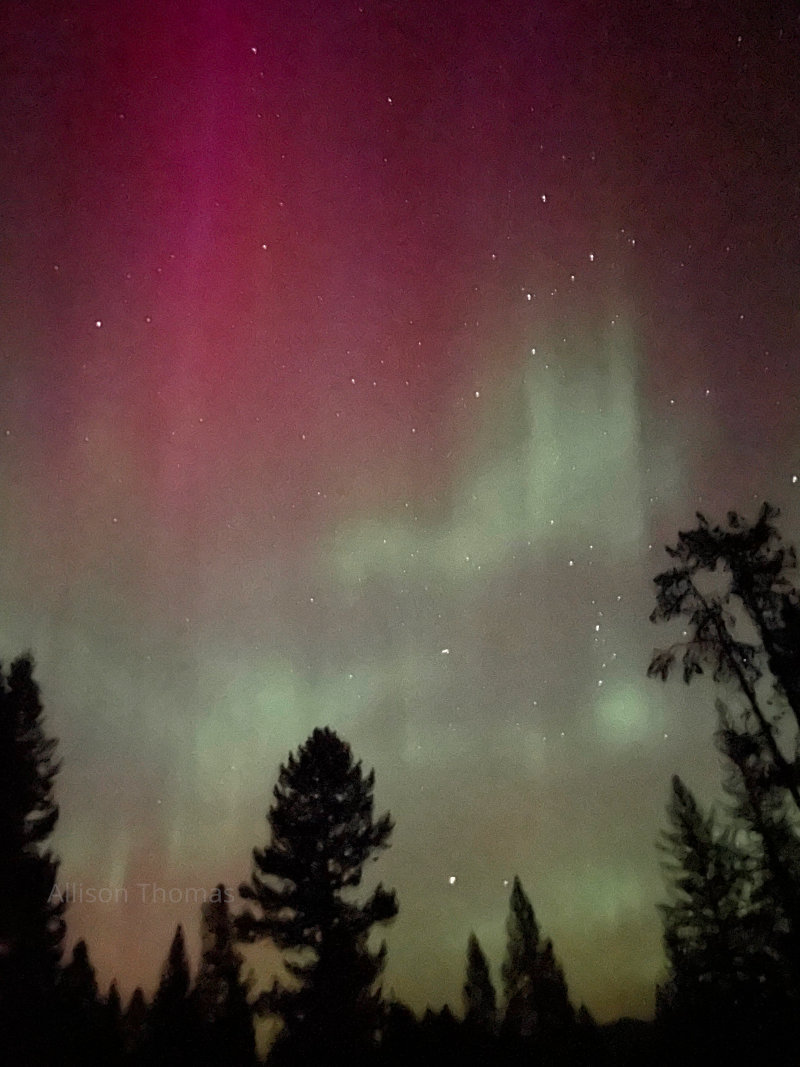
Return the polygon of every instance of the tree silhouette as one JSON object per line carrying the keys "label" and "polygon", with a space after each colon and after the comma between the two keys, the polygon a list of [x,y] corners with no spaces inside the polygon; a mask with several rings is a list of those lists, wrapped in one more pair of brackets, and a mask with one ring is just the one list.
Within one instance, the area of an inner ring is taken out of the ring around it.
{"label": "tree silhouette", "polygon": [[116,1024],[121,1027],[123,1016],[121,997],[116,979],[111,982],[105,1001],[109,1018]]}
{"label": "tree silhouette", "polygon": [[250,942],[268,936],[278,948],[290,954],[285,965],[295,980],[294,989],[277,983],[262,999],[262,1007],[281,1016],[285,1026],[274,1054],[309,1066],[366,1060],[374,1047],[380,1020],[380,991],[373,988],[385,962],[385,945],[371,953],[367,943],[372,927],[389,922],[397,912],[396,896],[379,885],[363,904],[353,901],[352,892],[360,886],[365,863],[387,847],[393,825],[388,812],[376,820],[373,816],[374,770],[365,776],[347,744],[328,728],[317,729],[281,769],[268,816],[272,843],[253,851],[254,865],[250,883],[240,886],[241,896],[255,905],[259,915],[248,909],[237,923],[241,937]]}
{"label": "tree silhouette", "polygon": [[115,1046],[115,1036],[111,1028],[111,1020],[105,1005],[100,998],[94,968],[90,961],[86,941],[80,940],[74,946],[71,961],[63,968],[59,984],[59,1006],[60,1053],[64,1064],[79,1067],[88,1067],[95,1064],[102,1067],[114,1062]]}
{"label": "tree silhouette", "polygon": [[507,925],[507,952],[502,968],[502,973],[505,1007],[503,1026],[506,1033],[522,1037],[532,1037],[536,1024],[536,1010],[534,1002],[533,978],[537,968],[540,938],[540,932],[530,900],[525,893],[519,878],[515,877],[511,894]]}
{"label": "tree silhouette", "polygon": [[33,677],[34,663],[30,655],[16,659],[6,675],[0,667],[0,1052],[6,1052],[9,1062],[47,1062],[52,1053],[53,1022],[56,1018],[56,989],[64,932],[65,901],[55,886],[59,862],[45,846],[58,820],[58,809],[53,797],[54,779],[59,769],[53,757],[57,742],[45,735],[39,689]]}
{"label": "tree silhouette", "polygon": [[764,771],[764,761],[759,738],[739,731],[731,724],[726,708],[719,704],[720,728],[717,735],[717,746],[726,758],[727,770],[723,785],[733,802],[733,817],[739,839],[746,842],[750,900],[749,904],[751,940],[757,947],[750,953],[757,961],[757,972],[762,981],[759,1008],[762,1014],[796,1014],[800,1004],[800,843],[797,814],[786,793]]}
{"label": "tree silhouette", "polygon": [[199,1062],[210,1067],[246,1067],[255,1063],[255,1046],[252,1013],[248,1000],[248,983],[241,979],[242,954],[236,949],[234,922],[229,910],[227,892],[221,883],[212,893],[209,901],[202,905],[201,958],[193,992],[201,1029]]}
{"label": "tree silhouette", "polygon": [[105,1037],[105,1046],[109,1050],[105,1062],[110,1064],[122,1062],[124,1050],[124,1020],[121,999],[116,980],[113,980],[102,1005],[102,1013],[101,1032]]}
{"label": "tree silhouette", "polygon": [[749,832],[736,811],[731,822],[721,827],[716,819],[703,814],[689,790],[677,776],[672,781],[672,798],[667,811],[672,830],[663,834],[660,846],[668,857],[666,865],[672,888],[670,903],[661,905],[669,970],[667,980],[657,989],[657,1018],[669,1037],[671,1059],[685,1061],[687,1056],[735,1059],[757,1048],[761,1058],[781,1048],[796,1012],[796,977],[793,973],[792,942],[780,899],[776,899],[764,861],[761,838]]}
{"label": "tree silhouette", "polygon": [[507,924],[507,951],[502,970],[505,1005],[503,1032],[506,1038],[534,1041],[542,1048],[550,1049],[563,1042],[575,1019],[563,973],[555,958],[551,940],[541,941],[539,928],[532,905],[523,888],[519,878],[515,877],[512,889]]}
{"label": "tree silhouette", "polygon": [[[678,545],[666,549],[677,565],[656,576],[657,602],[650,619],[656,622],[682,618],[686,639],[654,653],[647,674],[666,679],[680,659],[686,682],[710,669],[714,681],[732,686],[743,698],[743,708],[738,717],[740,734],[748,733],[759,742],[763,770],[777,786],[786,789],[800,810],[800,791],[794,754],[800,734],[800,599],[787,574],[795,567],[795,550],[785,547],[773,522],[780,512],[765,502],[755,523],[749,524],[735,512],[728,513],[727,527],[713,526],[698,512],[698,527],[678,534]],[[781,744],[780,715],[767,711],[768,703],[779,703],[790,710],[794,723],[793,743]],[[769,696],[763,697],[763,679],[772,683]]]}
{"label": "tree silhouette", "polygon": [[182,926],[178,924],[162,973],[159,985],[147,1016],[145,1042],[146,1053],[144,1063],[174,1067],[189,1066],[194,1064],[196,1056],[196,1039],[198,1032],[198,1017],[189,995],[190,983],[190,972],[185,946]]}
{"label": "tree silhouette", "polygon": [[465,1055],[463,1027],[448,1005],[444,1005],[440,1011],[436,1012],[429,1008],[424,1013],[420,1026],[422,1041],[420,1051],[423,1064],[433,1067],[445,1063],[458,1063],[469,1062]]}
{"label": "tree silhouette", "polygon": [[142,987],[137,986],[132,995],[123,1019],[123,1046],[126,1063],[136,1064],[145,1063],[147,1018],[149,1009]]}
{"label": "tree silhouette", "polygon": [[[694,831],[697,845],[695,881],[683,880],[689,892],[666,915],[673,976],[660,993],[662,1004],[704,1004],[708,1016],[729,1009],[728,1033],[739,1035],[728,1043],[741,1049],[744,1020],[750,1020],[761,1036],[760,1056],[767,1046],[777,1049],[800,1005],[800,795],[797,754],[800,749],[800,597],[789,577],[795,566],[795,550],[784,545],[774,522],[780,512],[765,502],[753,524],[731,511],[724,526],[713,526],[699,512],[697,528],[679,533],[677,546],[666,549],[677,565],[656,577],[657,603],[650,619],[657,622],[681,619],[684,640],[654,654],[648,672],[665,680],[680,661],[686,683],[707,671],[729,692],[727,701],[717,700],[717,747],[726,759],[725,787],[734,804],[726,839],[715,833],[683,796],[682,808],[676,793],[671,816],[677,839]],[[687,924],[679,936],[679,916],[687,910],[705,918],[701,943],[692,946]],[[738,911],[738,921],[715,935],[713,903]],[[725,897],[724,876],[732,880]],[[739,869],[730,869],[732,855]]]}
{"label": "tree silhouette", "polygon": [[492,983],[487,959],[475,934],[471,933],[468,941],[466,973],[466,979],[463,990],[464,1010],[464,1018],[467,1026],[477,1031],[490,1034],[494,1032],[497,1021],[497,1003],[496,992]]}
{"label": "tree silhouette", "polygon": [[660,906],[664,925],[664,941],[669,968],[669,977],[658,991],[657,1006],[660,1015],[679,1013],[683,1017],[717,1019],[728,1012],[742,992],[737,987],[749,972],[744,957],[747,951],[746,927],[749,898],[745,859],[735,846],[732,834],[718,829],[711,817],[703,815],[693,795],[678,776],[674,776],[668,814],[670,830],[663,832],[659,846],[667,857],[665,865],[671,884],[671,901]]}
{"label": "tree silhouette", "polygon": [[381,1067],[407,1067],[410,1063],[425,1067],[431,1061],[427,1036],[421,1023],[410,1008],[392,996],[385,1005],[380,1056]]}

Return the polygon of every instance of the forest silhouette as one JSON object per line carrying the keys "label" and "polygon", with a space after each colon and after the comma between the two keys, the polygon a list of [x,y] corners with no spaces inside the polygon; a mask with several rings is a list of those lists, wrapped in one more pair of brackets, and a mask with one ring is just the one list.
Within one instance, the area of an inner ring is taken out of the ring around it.
{"label": "forest silhouette", "polygon": [[[586,1006],[573,1004],[555,946],[542,932],[530,897],[518,877],[512,882],[506,926],[506,950],[497,985],[476,934],[466,931],[463,1003],[419,1016],[381,988],[388,949],[375,939],[400,911],[396,893],[380,884],[367,893],[361,885],[366,867],[391,845],[393,819],[374,810],[375,772],[365,772],[348,744],[328,727],[316,729],[281,767],[267,817],[268,841],[253,850],[251,876],[234,892],[219,883],[200,907],[201,954],[193,973],[181,928],[177,927],[152,1001],[138,988],[124,1006],[115,981],[102,993],[84,940],[64,959],[68,903],[55,889],[60,862],[47,845],[58,820],[56,740],[48,736],[32,655],[21,655],[0,673],[0,1062],[45,1067],[156,1065],[214,1067],[406,1067],[448,1063],[593,1067],[792,1062],[800,1008],[800,598],[791,579],[796,557],[777,529],[778,510],[765,503],[753,523],[732,511],[720,526],[702,516],[667,549],[673,565],[658,576],[652,622],[673,625],[680,640],[654,654],[647,673],[665,680],[676,670],[687,684],[700,674],[712,677],[719,695],[709,730],[720,757],[724,803],[705,812],[686,783],[675,775],[668,791],[667,824],[656,844],[664,856],[666,890],[661,909],[665,961],[653,1020],[596,1024]],[[243,947],[266,940],[281,954],[285,972],[264,989],[262,976],[245,975]],[[277,1036],[264,1056],[257,1051],[256,1030],[260,1019],[272,1020]]]}

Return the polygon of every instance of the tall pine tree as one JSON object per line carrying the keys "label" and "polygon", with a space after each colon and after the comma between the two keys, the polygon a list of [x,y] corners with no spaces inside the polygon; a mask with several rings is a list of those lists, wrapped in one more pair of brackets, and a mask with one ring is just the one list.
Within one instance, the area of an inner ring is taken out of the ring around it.
{"label": "tall pine tree", "polygon": [[667,868],[671,883],[671,900],[661,907],[664,923],[664,940],[668,963],[668,977],[657,991],[657,1018],[665,1038],[670,1062],[766,1062],[781,1051],[795,1024],[797,1001],[793,994],[792,948],[782,900],[774,895],[762,841],[737,808],[731,820],[721,827],[715,818],[703,814],[689,789],[675,776],[668,813],[671,829],[662,836],[661,848],[668,854]]}
{"label": "tall pine tree", "polygon": [[202,907],[201,957],[193,993],[201,1028],[199,1064],[209,1067],[251,1067],[255,1062],[255,1045],[252,1012],[248,999],[248,983],[241,978],[243,956],[236,948],[234,922],[229,910],[227,890],[220,883]]}
{"label": "tall pine tree", "polygon": [[747,868],[749,879],[748,924],[749,970],[757,976],[759,995],[757,1002],[760,1014],[776,1016],[775,1026],[780,1026],[778,1016],[796,1015],[800,1004],[800,829],[797,812],[787,794],[768,772],[761,739],[734,727],[724,705],[719,703],[720,727],[717,734],[717,746],[726,758],[725,788],[733,802],[732,815],[740,840],[746,842]]}
{"label": "tall pine tree", "polygon": [[237,922],[242,936],[250,942],[266,936],[287,953],[286,967],[295,980],[292,988],[276,984],[264,1000],[265,1007],[281,1016],[285,1026],[274,1055],[311,1066],[366,1062],[375,1047],[380,1023],[380,992],[374,986],[384,966],[385,944],[375,953],[367,945],[372,927],[389,922],[397,912],[396,896],[379,885],[362,904],[352,898],[361,883],[364,865],[387,847],[393,824],[388,813],[376,819],[373,814],[374,770],[365,776],[348,746],[329,728],[317,729],[281,769],[268,816],[272,839],[265,849],[255,849],[251,882],[240,887],[241,896],[256,905]]}
{"label": "tall pine tree", "polygon": [[109,1049],[105,1062],[109,1064],[122,1063],[124,1050],[124,1023],[121,998],[116,980],[113,980],[102,1005],[102,1017],[101,1030],[103,1037],[100,1046]]}
{"label": "tall pine tree", "polygon": [[512,889],[507,927],[508,940],[506,957],[502,969],[505,1004],[503,1031],[507,1038],[529,1041],[549,1050],[563,1042],[575,1021],[574,1011],[570,1003],[563,971],[555,958],[551,940],[541,941],[540,932],[532,905],[523,888],[519,878],[515,877]]}
{"label": "tall pine tree", "polygon": [[[672,801],[673,846],[684,849],[678,871],[696,847],[695,869],[678,875],[677,898],[665,909],[665,932],[672,976],[660,992],[661,1006],[704,1004],[706,1013],[751,1020],[764,1037],[758,1055],[766,1055],[764,1041],[777,1048],[786,1022],[800,1007],[800,621],[800,595],[790,579],[796,565],[794,549],[784,545],[775,523],[779,511],[765,503],[753,524],[731,511],[725,525],[713,525],[700,513],[696,528],[679,533],[676,546],[666,548],[675,565],[656,577],[657,595],[652,621],[680,620],[681,638],[668,648],[654,653],[648,673],[665,679],[679,662],[686,682],[707,671],[727,692],[728,702],[717,701],[720,723],[716,743],[726,759],[726,788],[734,803],[726,838],[718,833],[676,792]],[[728,871],[728,895],[722,884],[733,855],[737,869]],[[718,930],[720,905],[726,919]]]}
{"label": "tall pine tree", "polygon": [[497,1021],[497,1003],[496,992],[492,983],[488,962],[475,934],[471,933],[468,941],[466,973],[466,978],[463,990],[464,1010],[464,1019],[467,1026],[472,1029],[490,1034],[494,1032]]}
{"label": "tall pine tree", "polygon": [[536,973],[539,951],[540,933],[532,905],[523,888],[519,878],[515,877],[510,898],[507,926],[507,949],[502,971],[505,1006],[503,1027],[506,1032],[522,1037],[531,1037],[535,1029],[537,1020],[534,1000],[533,977]]}
{"label": "tall pine tree", "polygon": [[194,1067],[199,1029],[199,1021],[195,1006],[189,995],[191,979],[182,926],[178,925],[172,941],[167,959],[163,967],[160,982],[147,1016],[146,1025],[144,1062],[162,1067]]}
{"label": "tall pine tree", "polygon": [[674,776],[668,814],[670,829],[663,833],[659,846],[666,856],[665,866],[671,885],[671,901],[660,906],[664,925],[664,942],[669,968],[668,978],[658,991],[657,1008],[660,1016],[669,1014],[683,1018],[719,1018],[729,1013],[739,993],[738,982],[744,979],[742,953],[745,949],[749,883],[745,857],[734,845],[732,835],[717,829],[712,818],[702,813],[693,795],[678,776]]}
{"label": "tall pine tree", "polygon": [[64,1064],[73,1067],[104,1067],[112,1062],[105,1006],[100,999],[94,968],[90,961],[86,941],[80,940],[74,945],[71,961],[63,968],[59,985],[59,996],[60,1046]]}
{"label": "tall pine tree", "polygon": [[59,812],[52,793],[58,766],[54,759],[56,741],[45,736],[39,689],[33,677],[34,663],[29,655],[15,660],[6,675],[0,668],[0,1051],[9,1062],[47,1062],[52,1055],[53,1021],[57,1018],[55,995],[64,934],[64,901],[56,886],[58,862],[46,845],[56,824]]}

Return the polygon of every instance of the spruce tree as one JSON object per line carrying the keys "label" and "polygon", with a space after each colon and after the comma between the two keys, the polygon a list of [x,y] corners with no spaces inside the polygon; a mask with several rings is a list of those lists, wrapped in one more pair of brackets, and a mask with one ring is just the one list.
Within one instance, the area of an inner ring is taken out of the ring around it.
{"label": "spruce tree", "polygon": [[105,1046],[105,1018],[99,994],[94,968],[90,961],[86,941],[81,939],[74,945],[71,960],[63,969],[59,984],[59,996],[60,1044],[65,1064],[83,1067],[108,1063],[108,1050]]}
{"label": "spruce tree", "polygon": [[478,1031],[491,1034],[495,1030],[497,1019],[496,992],[492,983],[488,962],[477,938],[473,932],[468,939],[466,974],[466,979],[463,990],[464,1010],[464,1019],[467,1026]]}
{"label": "spruce tree", "polygon": [[722,1006],[731,1005],[735,992],[733,985],[739,969],[737,954],[746,904],[746,886],[742,879],[742,862],[729,837],[716,830],[712,818],[703,815],[693,795],[678,776],[674,776],[668,814],[670,830],[663,832],[659,847],[666,855],[665,867],[671,883],[671,901],[660,906],[664,925],[664,942],[669,968],[668,978],[659,990],[657,1007],[661,1015],[669,1013],[696,1017],[718,1015]]}
{"label": "spruce tree", "polygon": [[121,997],[116,979],[111,982],[105,1001],[108,1017],[116,1024],[121,1027],[123,1017]]}
{"label": "spruce tree", "polygon": [[800,830],[797,813],[786,793],[764,769],[767,765],[760,740],[733,727],[725,706],[719,703],[720,728],[717,734],[717,746],[726,758],[725,788],[733,803],[732,815],[739,837],[747,844],[747,870],[749,881],[748,922],[748,969],[758,983],[759,1007],[762,1015],[796,1015],[800,1004]]}
{"label": "spruce tree", "polygon": [[533,981],[539,950],[540,932],[530,900],[525,893],[519,878],[515,877],[511,894],[507,924],[507,952],[502,968],[502,975],[505,1007],[503,1025],[505,1032],[527,1038],[533,1034],[536,1022],[536,1013],[533,1001]]}
{"label": "spruce tree", "polygon": [[124,1048],[124,1022],[121,999],[116,980],[113,980],[102,1005],[102,1020],[101,1029],[104,1036],[103,1044],[108,1050],[107,1063],[122,1063]]}
{"label": "spruce tree", "polygon": [[248,909],[238,922],[241,937],[250,942],[268,936],[286,955],[286,967],[295,980],[291,988],[277,983],[261,1003],[282,1018],[285,1027],[275,1054],[312,1066],[365,1060],[374,1048],[380,1024],[380,992],[374,986],[384,966],[385,944],[375,953],[368,948],[368,937],[374,926],[388,923],[397,913],[396,897],[379,884],[365,902],[357,903],[353,895],[361,883],[364,865],[388,845],[393,824],[389,815],[373,817],[374,770],[364,776],[360,762],[354,763],[350,747],[329,728],[317,729],[281,769],[268,816],[272,841],[263,849],[255,849],[251,882],[240,887],[241,896],[254,904],[257,914]]}
{"label": "spruce tree", "polygon": [[731,820],[721,826],[714,817],[704,815],[688,788],[675,776],[668,813],[672,830],[662,835],[661,848],[668,854],[667,868],[671,883],[671,901],[661,906],[668,967],[667,978],[657,991],[656,1016],[668,1043],[670,1062],[685,1061],[688,1056],[718,1061],[765,1060],[779,1051],[792,1028],[797,1002],[793,995],[790,931],[781,899],[774,897],[761,839],[734,810]]}
{"label": "spruce tree", "polygon": [[255,1045],[252,1012],[248,999],[248,983],[241,978],[243,956],[236,948],[234,922],[229,910],[227,890],[221,883],[212,892],[210,899],[202,907],[201,958],[193,993],[200,1024],[200,1062],[210,1067],[250,1067],[255,1061]]}
{"label": "spruce tree", "polygon": [[124,1015],[122,1028],[123,1032],[123,1047],[127,1063],[134,1064],[144,1063],[146,1052],[147,1019],[149,1008],[142,987],[137,986],[132,995]]}
{"label": "spruce tree", "polygon": [[[784,545],[775,523],[779,511],[765,503],[753,524],[731,511],[725,525],[713,525],[700,513],[696,528],[679,533],[676,546],[666,548],[675,565],[655,578],[658,591],[652,621],[680,620],[682,639],[653,656],[648,673],[665,679],[679,662],[686,682],[706,672],[727,691],[726,703],[717,700],[719,726],[715,740],[726,761],[726,789],[734,804],[725,836],[674,794],[673,845],[694,827],[699,845],[693,884],[684,874],[683,889],[664,912],[671,976],[659,994],[661,1014],[666,1006],[704,1004],[707,1013],[734,1015],[740,1026],[747,1017],[777,1049],[784,1023],[800,1008],[800,725],[800,596],[791,579],[795,566],[795,550]],[[700,916],[698,944],[693,944],[687,911]],[[718,930],[718,908],[723,907],[725,921]],[[702,874],[703,861],[715,871]],[[730,880],[727,897],[722,881]]]}
{"label": "spruce tree", "polygon": [[46,845],[59,817],[53,793],[58,766],[53,757],[57,742],[45,735],[39,689],[33,677],[34,661],[30,655],[17,658],[6,675],[0,667],[0,1059],[17,1062],[47,1062],[52,1054],[53,1029],[56,1018],[56,991],[64,932],[65,903],[56,886],[58,862]]}
{"label": "spruce tree", "polygon": [[182,926],[178,924],[162,973],[159,985],[147,1016],[146,1027],[146,1051],[145,1062],[162,1067],[193,1067],[198,1033],[198,1018],[189,994],[191,979]]}
{"label": "spruce tree", "polygon": [[511,893],[507,930],[508,937],[506,957],[502,969],[505,1004],[503,1032],[507,1038],[531,1041],[548,1048],[560,1042],[574,1022],[574,1011],[570,1003],[563,972],[554,955],[552,943],[549,939],[542,942],[533,907],[523,888],[519,878],[515,877]]}

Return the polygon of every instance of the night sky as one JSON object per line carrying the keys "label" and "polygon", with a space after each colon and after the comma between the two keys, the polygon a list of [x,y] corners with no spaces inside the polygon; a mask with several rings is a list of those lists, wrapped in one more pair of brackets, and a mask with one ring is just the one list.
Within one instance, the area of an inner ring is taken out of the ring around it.
{"label": "night sky", "polygon": [[60,880],[88,887],[126,887],[128,902],[72,906],[69,939],[86,936],[102,982],[152,990],[177,921],[197,950],[199,907],[155,903],[140,884],[179,890],[247,880],[280,763],[319,725],[330,724],[376,774],[376,805],[396,818],[392,846],[373,870],[400,897],[384,986],[415,1007],[459,1003],[468,934],[475,930],[499,975],[511,878],[518,873],[565,968],[572,996],[602,1018],[649,1013],[662,962],[657,902],[665,893],[655,845],[674,772],[707,800],[719,782],[711,689],[645,679],[650,653],[671,635],[647,622],[664,547],[700,508],[716,519],[733,507],[753,517],[764,498],[780,506],[786,538],[800,540],[800,81],[800,26],[794,4],[486,0],[159,0],[158,4],[17,0],[0,14],[0,342],[0,653],[5,661],[30,648],[63,764],[58,780]]}

